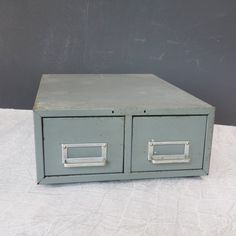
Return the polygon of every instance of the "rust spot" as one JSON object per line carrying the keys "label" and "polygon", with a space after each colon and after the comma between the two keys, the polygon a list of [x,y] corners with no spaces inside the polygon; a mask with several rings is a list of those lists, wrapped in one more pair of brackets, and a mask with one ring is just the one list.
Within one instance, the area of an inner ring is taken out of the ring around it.
{"label": "rust spot", "polygon": [[39,103],[35,103],[33,107],[33,110],[38,110],[42,109],[40,110],[45,109],[43,110],[47,109],[47,107],[42,105]]}

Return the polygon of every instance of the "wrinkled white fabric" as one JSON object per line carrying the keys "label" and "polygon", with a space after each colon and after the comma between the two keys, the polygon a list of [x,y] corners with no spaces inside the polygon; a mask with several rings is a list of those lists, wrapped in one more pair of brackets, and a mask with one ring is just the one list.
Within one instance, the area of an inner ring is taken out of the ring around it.
{"label": "wrinkled white fabric", "polygon": [[236,127],[215,125],[210,171],[210,175],[205,177],[161,179],[132,181],[87,183],[45,186],[36,184],[33,121],[32,111],[4,109],[0,109],[0,235],[85,235],[136,235],[169,235],[180,235],[231,236],[236,236]]}

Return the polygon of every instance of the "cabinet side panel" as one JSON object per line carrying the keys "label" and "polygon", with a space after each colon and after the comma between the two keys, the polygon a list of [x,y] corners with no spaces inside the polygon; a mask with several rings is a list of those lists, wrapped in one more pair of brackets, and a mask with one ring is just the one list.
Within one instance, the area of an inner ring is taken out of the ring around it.
{"label": "cabinet side panel", "polygon": [[205,147],[204,156],[203,169],[206,173],[207,174],[209,173],[210,161],[211,151],[212,145],[213,131],[214,125],[215,109],[213,108],[211,112],[209,114],[207,118],[206,134],[205,141]]}
{"label": "cabinet side panel", "polygon": [[41,116],[38,115],[37,112],[34,111],[34,128],[35,146],[35,152],[37,175],[37,183],[39,183],[44,177],[44,166],[43,147],[43,133],[42,120]]}

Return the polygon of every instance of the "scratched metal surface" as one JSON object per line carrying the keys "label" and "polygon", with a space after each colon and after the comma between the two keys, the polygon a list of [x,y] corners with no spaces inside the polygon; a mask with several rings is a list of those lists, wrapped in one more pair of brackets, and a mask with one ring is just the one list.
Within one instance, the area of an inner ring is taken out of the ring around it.
{"label": "scratched metal surface", "polygon": [[210,108],[211,106],[197,98],[157,77],[153,75],[149,74],[105,74],[91,75],[87,74],[77,75],[66,75],[61,74],[57,75],[44,75],[41,81],[34,108],[36,110],[71,110],[92,108],[93,109],[105,109],[109,108],[113,109],[126,108],[136,108],[140,107],[147,108],[166,109],[189,108]]}
{"label": "scratched metal surface", "polygon": [[153,235],[182,236],[186,235],[221,236],[236,236],[236,127],[215,125],[212,158],[209,176],[192,178],[164,179],[131,181],[73,184],[48,186],[42,185],[36,185],[32,111],[0,109],[0,231],[1,235],[86,235],[136,235]]}

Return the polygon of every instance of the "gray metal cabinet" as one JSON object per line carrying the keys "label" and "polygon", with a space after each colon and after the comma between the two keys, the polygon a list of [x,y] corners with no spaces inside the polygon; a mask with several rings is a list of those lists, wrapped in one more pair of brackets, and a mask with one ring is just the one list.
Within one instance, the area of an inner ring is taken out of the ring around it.
{"label": "gray metal cabinet", "polygon": [[40,84],[34,107],[35,143],[37,171],[37,182],[43,184],[91,181],[118,180],[166,177],[197,176],[208,174],[209,170],[210,156],[214,118],[214,107],[157,77],[149,74],[142,75],[130,74],[115,75],[111,74],[105,75],[85,75],[43,75]]}

